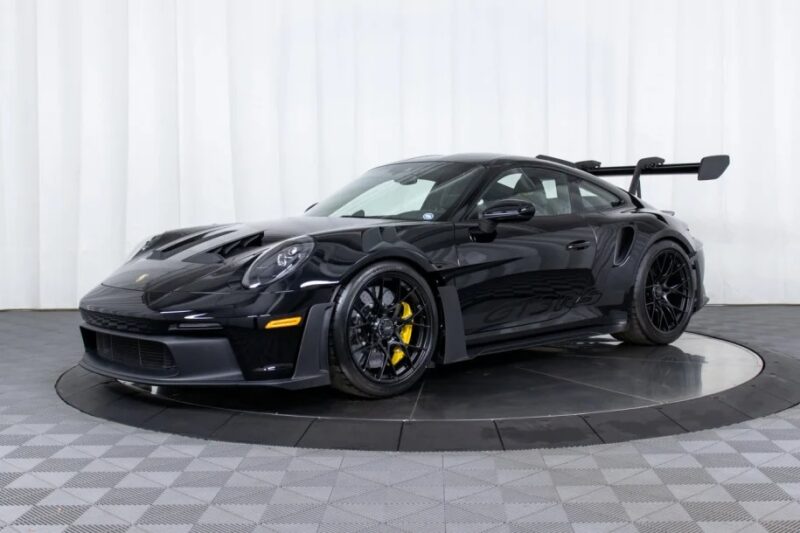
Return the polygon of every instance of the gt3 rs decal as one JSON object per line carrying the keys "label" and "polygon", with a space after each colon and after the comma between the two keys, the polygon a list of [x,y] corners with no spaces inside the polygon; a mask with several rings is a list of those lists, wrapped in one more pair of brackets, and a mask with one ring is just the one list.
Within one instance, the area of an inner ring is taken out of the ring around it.
{"label": "gt3 rs decal", "polygon": [[601,292],[595,288],[589,288],[584,291],[570,294],[558,295],[551,292],[533,295],[528,300],[514,301],[502,305],[484,315],[484,320],[487,325],[494,325],[522,321],[529,323],[534,323],[546,320],[553,315],[581,306],[590,306],[596,304],[602,296]]}

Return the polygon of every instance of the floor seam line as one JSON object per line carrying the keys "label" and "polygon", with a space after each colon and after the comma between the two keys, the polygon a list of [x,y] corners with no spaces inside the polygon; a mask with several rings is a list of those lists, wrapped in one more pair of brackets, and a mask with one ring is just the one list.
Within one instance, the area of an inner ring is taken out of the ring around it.
{"label": "floor seam line", "polygon": [[650,402],[652,406],[657,405],[661,405],[664,403],[658,401],[636,395],[614,390],[568,378],[562,377],[548,373],[534,370],[522,367],[516,367],[522,370],[528,372],[542,375],[572,383],[605,391],[645,401]]}
{"label": "floor seam line", "polygon": [[507,450],[498,425],[497,426],[497,421],[493,418],[492,422],[499,439],[501,446],[502,450],[505,451]]}
{"label": "floor seam line", "polygon": [[416,399],[409,416],[409,420],[413,420],[414,415],[426,382],[424,381],[423,381],[418,392]]}
{"label": "floor seam line", "polygon": [[295,448],[302,440],[309,430],[313,424],[319,420],[318,418],[314,418],[308,425],[303,432],[298,438],[295,442],[294,444]]}
{"label": "floor seam line", "polygon": [[584,422],[592,431],[603,444],[608,444],[601,436],[588,420],[587,420],[585,416],[579,415],[578,415]]}
{"label": "floor seam line", "polygon": [[677,420],[670,416],[659,407],[656,407],[656,410],[665,417],[669,420],[671,421],[686,432],[691,432],[691,430],[685,427]]}
{"label": "floor seam line", "polygon": [[400,451],[401,444],[402,442],[402,438],[404,427],[406,422],[405,421],[401,421],[401,423],[397,441],[396,451]]}

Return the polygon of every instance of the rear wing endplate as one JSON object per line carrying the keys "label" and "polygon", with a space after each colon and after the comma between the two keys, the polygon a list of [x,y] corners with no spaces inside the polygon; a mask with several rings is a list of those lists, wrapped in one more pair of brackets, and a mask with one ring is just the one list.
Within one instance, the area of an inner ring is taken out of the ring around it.
{"label": "rear wing endplate", "polygon": [[627,192],[641,197],[641,190],[640,179],[641,175],[658,174],[662,175],[675,174],[697,174],[699,180],[711,180],[719,178],[729,166],[730,160],[729,155],[714,155],[703,157],[699,163],[685,163],[665,164],[664,159],[659,157],[648,157],[640,159],[635,166],[623,166],[603,167],[600,162],[591,160],[571,163],[546,156],[536,156],[541,159],[564,163],[599,177],[608,176],[616,176],[631,175],[631,181]]}

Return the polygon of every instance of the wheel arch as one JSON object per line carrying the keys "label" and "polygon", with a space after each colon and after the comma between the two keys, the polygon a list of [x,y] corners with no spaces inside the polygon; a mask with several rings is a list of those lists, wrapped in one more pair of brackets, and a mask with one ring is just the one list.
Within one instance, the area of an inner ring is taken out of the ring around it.
{"label": "wheel arch", "polygon": [[387,250],[372,254],[355,263],[342,277],[340,281],[340,288],[365,269],[375,264],[383,262],[396,262],[404,264],[413,269],[425,279],[431,286],[432,291],[443,281],[441,277],[436,271],[433,265],[423,257],[408,251],[391,250]]}
{"label": "wheel arch", "polygon": [[375,264],[385,262],[398,262],[412,269],[427,282],[436,300],[440,331],[437,350],[432,360],[438,363],[446,364],[468,358],[466,354],[466,342],[459,298],[454,286],[447,284],[443,276],[428,262],[415,254],[386,250],[385,252],[371,255],[355,264],[342,278],[333,296],[334,302],[337,298],[339,293],[348,282],[365,269]]}
{"label": "wheel arch", "polygon": [[648,249],[654,245],[660,242],[666,241],[670,241],[675,243],[680,246],[690,259],[694,256],[695,252],[694,248],[692,247],[684,237],[679,234],[668,234],[655,239],[652,241],[648,247]]}

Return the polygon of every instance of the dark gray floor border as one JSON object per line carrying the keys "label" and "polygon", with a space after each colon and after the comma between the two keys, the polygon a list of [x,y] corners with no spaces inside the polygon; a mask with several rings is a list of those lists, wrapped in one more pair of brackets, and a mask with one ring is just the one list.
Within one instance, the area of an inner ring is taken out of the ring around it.
{"label": "dark gray floor border", "polygon": [[140,428],[206,439],[244,443],[317,448],[390,451],[476,451],[578,446],[664,436],[720,427],[775,413],[800,403],[800,360],[774,351],[700,331],[693,332],[741,345],[758,354],[764,361],[763,371],[750,381],[716,394],[669,404],[593,414],[487,420],[419,421],[320,418],[237,411],[179,403],[157,397],[87,371],[77,365],[61,375],[55,386],[57,393],[66,403],[87,414]]}

